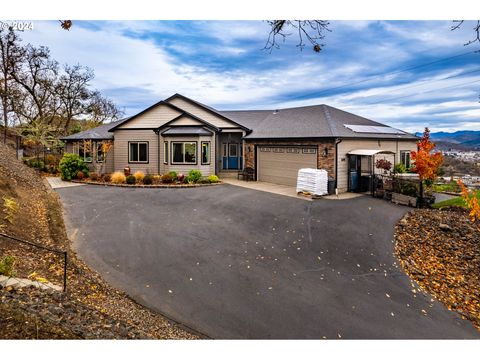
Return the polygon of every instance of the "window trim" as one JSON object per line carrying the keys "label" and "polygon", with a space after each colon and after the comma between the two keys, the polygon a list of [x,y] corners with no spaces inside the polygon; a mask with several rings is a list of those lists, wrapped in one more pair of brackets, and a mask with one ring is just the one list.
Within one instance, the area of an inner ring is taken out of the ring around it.
{"label": "window trim", "polygon": [[[201,141],[201,165],[210,165],[211,163],[211,142],[209,141]],[[208,145],[208,162],[203,162],[203,145],[206,144]]]}
{"label": "window trim", "polygon": [[163,150],[164,154],[163,155],[163,163],[168,165],[168,161],[169,157],[168,158],[169,148],[168,141],[164,141],[164,145]]}
{"label": "window trim", "polygon": [[[170,160],[171,160],[170,164],[173,165],[198,165],[198,141],[170,141],[171,145],[170,150],[171,148],[171,155]],[[182,144],[183,150],[183,158],[185,161],[185,144],[195,144],[195,162],[175,162],[173,158],[174,154],[173,148],[175,143],[176,144]]]}
{"label": "window trim", "polygon": [[[148,164],[149,162],[149,141],[139,140],[135,141],[128,141],[128,164]],[[131,161],[130,146],[131,143],[136,143],[138,148],[138,154],[140,155],[139,149],[138,145],[141,143],[145,143],[146,145],[146,150],[147,160],[145,161]]]}
{"label": "window trim", "polygon": [[[411,156],[411,151],[409,150],[400,150],[400,163],[401,163],[408,169],[410,169],[412,165]],[[404,154],[408,154],[408,162],[409,162],[408,166],[403,162],[403,158]]]}

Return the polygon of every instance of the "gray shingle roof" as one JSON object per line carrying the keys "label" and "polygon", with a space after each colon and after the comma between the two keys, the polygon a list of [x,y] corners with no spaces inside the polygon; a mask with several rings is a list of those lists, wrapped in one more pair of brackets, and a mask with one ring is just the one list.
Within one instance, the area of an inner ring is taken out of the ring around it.
{"label": "gray shingle roof", "polygon": [[129,117],[122,119],[105,124],[99,126],[95,128],[84,131],[67,136],[61,138],[61,140],[67,141],[80,140],[96,140],[94,139],[100,140],[113,139],[113,133],[108,131],[110,129],[124,122],[129,119]]}
{"label": "gray shingle roof", "polygon": [[308,106],[273,110],[229,111],[220,111],[223,115],[247,127],[253,131],[245,137],[248,139],[266,139],[299,138],[333,137],[344,138],[369,138],[402,139],[418,139],[413,135],[405,132],[401,134],[359,133],[349,129],[344,125],[358,125],[387,126],[366,118],[326,105]]}

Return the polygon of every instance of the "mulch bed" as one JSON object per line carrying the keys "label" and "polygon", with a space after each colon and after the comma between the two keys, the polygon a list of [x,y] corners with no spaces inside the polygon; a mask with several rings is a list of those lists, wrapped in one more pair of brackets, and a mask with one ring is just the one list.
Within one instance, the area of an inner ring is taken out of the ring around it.
{"label": "mulch bed", "polygon": [[[135,302],[125,294],[113,288],[76,256],[66,235],[63,219],[62,208],[57,194],[51,190],[39,174],[16,159],[14,151],[0,143],[0,200],[5,196],[14,198],[18,205],[18,210],[13,219],[13,223],[9,223],[0,218],[1,231],[10,235],[56,249],[67,250],[69,254],[68,279],[68,294],[55,293],[51,294],[32,289],[18,291],[9,288],[0,289],[0,339],[21,338],[80,338],[119,339],[142,338],[167,339],[196,339],[200,337],[161,315],[149,310]],[[16,266],[17,276],[23,277],[34,272],[58,285],[62,285],[62,261],[50,253],[38,251],[0,237],[0,257],[8,254],[16,256]]]}
{"label": "mulch bed", "polygon": [[455,311],[472,322],[480,332],[480,223],[473,223],[468,216],[468,212],[464,209],[455,207],[440,210],[424,209],[419,209],[411,211],[398,223],[395,236],[396,240],[395,251],[405,272],[425,290],[447,306],[451,310]]}
{"label": "mulch bed", "polygon": [[73,183],[77,183],[93,185],[111,186],[116,187],[144,188],[193,188],[198,187],[211,186],[222,185],[223,183],[221,182],[205,184],[154,184],[150,185],[138,184],[117,184],[109,182],[105,182],[86,180],[72,180]]}

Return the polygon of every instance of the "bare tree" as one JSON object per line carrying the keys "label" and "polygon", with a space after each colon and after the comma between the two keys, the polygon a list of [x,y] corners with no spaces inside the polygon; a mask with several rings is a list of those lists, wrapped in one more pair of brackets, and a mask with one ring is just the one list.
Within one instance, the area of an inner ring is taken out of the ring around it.
{"label": "bare tree", "polygon": [[308,43],[313,46],[313,51],[319,53],[326,44],[319,42],[325,38],[325,33],[331,31],[329,28],[329,22],[325,20],[269,20],[267,22],[271,28],[264,49],[271,51],[273,48],[277,49],[280,47],[278,39],[280,38],[284,43],[286,38],[286,37],[291,35],[290,31],[296,32],[299,40],[296,46],[302,50],[306,45]]}
{"label": "bare tree", "polygon": [[[473,28],[474,33],[474,37],[470,40],[463,45],[467,46],[477,42],[480,43],[480,20],[477,20],[475,25]],[[455,20],[453,21],[454,25],[451,26],[451,30],[454,31],[462,27],[464,23],[464,20]]]}
{"label": "bare tree", "polygon": [[93,93],[88,88],[89,83],[94,77],[93,71],[87,67],[86,68],[78,64],[73,66],[65,65],[63,68],[63,72],[59,77],[55,89],[56,94],[60,102],[59,114],[62,118],[63,132],[67,133],[70,127],[72,120],[76,119],[88,111]]}
{"label": "bare tree", "polygon": [[53,123],[57,116],[61,104],[56,95],[56,81],[58,74],[58,62],[50,58],[50,52],[48,48],[43,46],[37,47],[28,44],[25,49],[25,60],[23,64],[10,73],[16,82],[24,91],[24,97],[22,103],[24,106],[16,108],[16,112],[29,123],[38,120],[45,122],[49,125]]}
{"label": "bare tree", "polygon": [[4,31],[3,26],[0,30],[0,94],[3,117],[4,130],[3,139],[5,144],[7,141],[7,137],[9,124],[12,117],[11,113],[13,109],[12,107],[14,102],[13,100],[17,93],[11,73],[14,69],[18,67],[22,60],[23,56],[23,49],[20,45],[20,39],[12,28]]}
{"label": "bare tree", "polygon": [[123,115],[123,111],[118,108],[113,101],[101,95],[100,91],[93,91],[90,96],[89,104],[86,113],[87,117],[93,124],[97,126],[103,123],[113,121],[117,119]]}

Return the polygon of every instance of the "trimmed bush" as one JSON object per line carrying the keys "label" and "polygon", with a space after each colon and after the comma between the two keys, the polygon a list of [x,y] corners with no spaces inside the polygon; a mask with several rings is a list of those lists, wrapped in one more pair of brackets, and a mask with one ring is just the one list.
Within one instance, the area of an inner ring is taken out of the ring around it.
{"label": "trimmed bush", "polygon": [[122,184],[126,182],[126,177],[123,172],[122,172],[116,171],[118,172],[114,172],[111,176],[111,182],[117,184]]}
{"label": "trimmed bush", "polygon": [[202,178],[198,180],[197,183],[198,184],[210,184],[210,182],[208,178]]}
{"label": "trimmed bush", "polygon": [[136,177],[133,175],[128,175],[126,178],[126,183],[130,185],[134,185],[136,182]]}
{"label": "trimmed bush", "polygon": [[190,183],[196,183],[199,181],[202,176],[201,172],[199,170],[193,169],[194,170],[190,170],[187,177],[187,182]]}
{"label": "trimmed bush", "polygon": [[147,174],[143,179],[143,184],[147,185],[151,185],[153,182],[153,176]]}
{"label": "trimmed bush", "polygon": [[183,183],[185,179],[185,175],[183,174],[177,174],[177,180],[182,183]]}
{"label": "trimmed bush", "polygon": [[109,174],[105,174],[102,176],[103,180],[103,181],[107,182],[111,182],[111,175]]}
{"label": "trimmed bush", "polygon": [[77,179],[82,180],[85,178],[85,173],[84,175],[83,171],[78,171],[76,177]]}
{"label": "trimmed bush", "polygon": [[177,179],[177,172],[175,171],[171,171],[167,174],[172,178],[172,181]]}
{"label": "trimmed bush", "polygon": [[397,163],[396,165],[395,163],[394,169],[394,173],[406,173],[407,171],[407,170],[404,164],[402,163]]}
{"label": "trimmed bush", "polygon": [[209,175],[211,176],[207,176],[209,177],[207,178],[210,183],[218,183],[219,181],[219,180],[218,176],[214,175]]}
{"label": "trimmed bush", "polygon": [[89,176],[92,181],[98,181],[100,177],[97,173],[93,172],[95,173],[91,173],[90,176]]}
{"label": "trimmed bush", "polygon": [[171,175],[170,174],[166,174],[161,177],[161,181],[164,183],[172,183],[173,181],[173,179]]}
{"label": "trimmed bush", "polygon": [[82,158],[80,158],[77,154],[65,153],[59,163],[59,168],[61,175],[62,180],[70,181],[77,176],[78,172],[82,172],[86,178],[88,177],[89,171],[87,166],[84,162]]}
{"label": "trimmed bush", "polygon": [[141,171],[136,171],[133,176],[135,177],[137,183],[142,182],[144,180],[145,176],[145,174]]}

